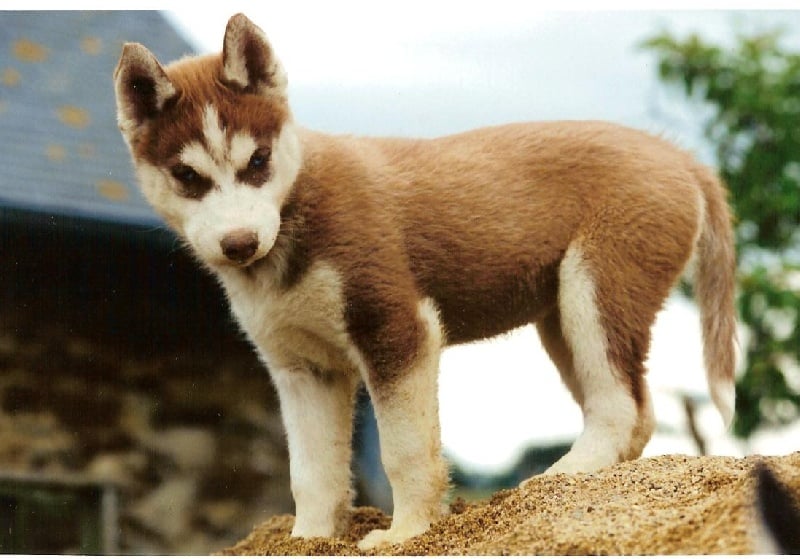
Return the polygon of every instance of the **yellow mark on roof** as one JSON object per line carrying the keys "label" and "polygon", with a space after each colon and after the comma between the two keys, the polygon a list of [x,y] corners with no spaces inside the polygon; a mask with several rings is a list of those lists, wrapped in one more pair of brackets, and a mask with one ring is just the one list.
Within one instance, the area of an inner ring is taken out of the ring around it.
{"label": "yellow mark on roof", "polygon": [[81,158],[88,159],[94,157],[95,153],[95,145],[88,143],[80,143],[77,148],[78,154]]}
{"label": "yellow mark on roof", "polygon": [[20,72],[16,69],[11,67],[6,67],[0,75],[0,81],[3,85],[11,87],[15,86],[19,84],[21,80],[21,76]]}
{"label": "yellow mark on roof", "polygon": [[82,39],[80,45],[83,52],[90,55],[98,55],[102,50],[102,41],[100,38],[87,36]]}
{"label": "yellow mark on roof", "polygon": [[67,154],[66,149],[63,145],[57,144],[50,144],[46,146],[46,155],[49,160],[55,162],[60,162],[65,160]]}
{"label": "yellow mark on roof", "polygon": [[127,187],[123,184],[117,181],[108,179],[100,179],[94,184],[99,194],[104,197],[113,201],[123,201],[129,199],[129,193]]}
{"label": "yellow mark on roof", "polygon": [[14,57],[21,61],[34,63],[43,62],[48,58],[48,48],[41,44],[27,39],[21,39],[14,42],[12,50]]}
{"label": "yellow mark on roof", "polygon": [[89,125],[91,119],[88,111],[79,107],[68,105],[64,105],[57,109],[58,118],[65,125],[75,128],[84,128]]}

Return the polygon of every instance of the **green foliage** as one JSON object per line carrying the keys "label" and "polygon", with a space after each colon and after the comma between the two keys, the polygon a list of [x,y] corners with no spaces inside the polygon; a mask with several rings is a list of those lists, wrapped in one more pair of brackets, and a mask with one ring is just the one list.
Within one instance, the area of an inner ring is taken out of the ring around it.
{"label": "green foliage", "polygon": [[800,334],[800,322],[797,317],[800,306],[797,290],[784,285],[784,281],[792,274],[799,274],[796,266],[789,266],[772,274],[760,266],[742,276],[739,301],[740,319],[748,326],[749,340],[746,349],[747,368],[737,384],[737,416],[733,431],[740,436],[747,436],[763,423],[778,424],[792,421],[800,408],[800,395],[786,382],[789,375],[798,376],[797,368]]}
{"label": "green foliage", "polygon": [[744,345],[745,371],[737,382],[737,413],[733,432],[747,438],[759,426],[780,424],[795,420],[800,414],[800,367],[800,322],[797,315],[800,310],[800,235],[797,231],[800,220],[800,54],[787,52],[781,46],[781,32],[774,31],[749,37],[738,36],[733,48],[710,44],[695,35],[681,40],[664,33],[647,41],[643,46],[657,55],[659,76],[666,83],[678,86],[689,99],[713,107],[712,115],[705,123],[705,135],[715,147],[720,174],[730,189],[732,206],[737,217],[736,235],[739,258],[739,313],[747,332]]}

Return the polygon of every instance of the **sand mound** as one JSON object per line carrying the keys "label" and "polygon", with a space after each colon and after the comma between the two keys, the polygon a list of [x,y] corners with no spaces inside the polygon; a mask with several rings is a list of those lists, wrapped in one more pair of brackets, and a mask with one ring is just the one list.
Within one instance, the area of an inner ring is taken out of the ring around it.
{"label": "sand mound", "polygon": [[[468,504],[458,502],[451,506],[451,514],[435,525],[425,534],[400,545],[379,549],[380,554],[403,555],[565,555],[741,554],[751,552],[750,529],[754,482],[750,472],[760,457],[740,459],[724,457],[692,457],[672,455],[624,463],[591,475],[539,477],[523,489],[500,491],[488,501]],[[340,538],[292,539],[288,537],[293,521],[292,515],[277,516],[256,527],[246,539],[220,553],[226,555],[362,555],[355,543],[372,528],[389,526],[390,519],[375,508],[356,508],[348,534]],[[799,452],[785,457],[762,457],[785,483],[800,495],[800,456]]]}

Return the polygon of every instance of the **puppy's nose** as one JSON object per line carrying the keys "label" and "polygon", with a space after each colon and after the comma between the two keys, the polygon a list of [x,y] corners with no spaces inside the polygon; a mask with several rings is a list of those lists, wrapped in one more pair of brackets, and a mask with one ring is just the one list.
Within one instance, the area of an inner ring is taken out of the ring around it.
{"label": "puppy's nose", "polygon": [[253,231],[248,229],[238,229],[228,233],[221,239],[220,244],[223,254],[230,260],[237,263],[243,263],[254,255],[258,249],[259,243],[257,234]]}

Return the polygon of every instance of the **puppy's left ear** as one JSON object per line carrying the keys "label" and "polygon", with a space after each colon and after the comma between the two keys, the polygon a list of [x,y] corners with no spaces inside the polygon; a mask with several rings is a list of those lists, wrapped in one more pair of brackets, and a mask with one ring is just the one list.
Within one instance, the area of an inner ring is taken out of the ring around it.
{"label": "puppy's left ear", "polygon": [[114,79],[117,108],[118,123],[123,135],[129,142],[134,140],[139,129],[149,121],[157,117],[164,110],[165,106],[177,97],[177,90],[156,58],[148,49],[137,43],[126,43],[123,48],[121,57],[114,74]]}
{"label": "puppy's left ear", "polygon": [[228,86],[248,93],[285,95],[287,78],[282,66],[275,56],[264,32],[243,14],[236,14],[230,18],[226,28],[222,54],[223,63],[222,79]]}

